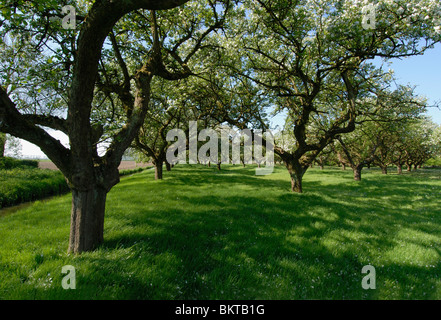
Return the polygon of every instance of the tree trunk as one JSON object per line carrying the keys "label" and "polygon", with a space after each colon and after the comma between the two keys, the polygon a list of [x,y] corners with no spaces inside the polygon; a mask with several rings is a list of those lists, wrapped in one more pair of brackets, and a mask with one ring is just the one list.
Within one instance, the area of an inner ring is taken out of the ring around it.
{"label": "tree trunk", "polygon": [[409,164],[407,164],[407,171],[410,172],[411,170],[411,165]]}
{"label": "tree trunk", "polygon": [[399,164],[397,166],[397,174],[402,174],[402,166],[403,165]]}
{"label": "tree trunk", "polygon": [[342,165],[342,170],[346,170],[346,166],[343,162]]}
{"label": "tree trunk", "polygon": [[291,178],[291,191],[294,192],[302,193],[303,192],[302,179],[305,172],[302,167],[297,161],[293,160],[289,161],[291,162],[285,162],[285,165],[287,168]]}
{"label": "tree trunk", "polygon": [[96,186],[86,191],[73,189],[72,192],[72,198],[71,221],[69,247],[68,251],[71,253],[79,253],[93,250],[103,242],[105,205],[106,201],[107,191],[101,187]]}
{"label": "tree trunk", "polygon": [[163,179],[163,161],[156,161],[154,162],[155,168],[155,180],[159,180]]}
{"label": "tree trunk", "polygon": [[290,173],[291,179],[291,191],[294,192],[301,193],[303,192],[302,187],[302,177],[300,176],[298,176],[294,173]]}
{"label": "tree trunk", "polygon": [[387,166],[381,166],[382,174],[387,174],[388,173],[387,170]]}
{"label": "tree trunk", "polygon": [[220,160],[217,164],[217,168],[220,172],[221,170],[221,165]]}
{"label": "tree trunk", "polygon": [[165,163],[166,165],[166,171],[171,171],[171,164],[170,163],[166,161]]}
{"label": "tree trunk", "polygon": [[353,168],[354,178],[355,181],[361,181],[361,174],[363,166],[359,165]]}

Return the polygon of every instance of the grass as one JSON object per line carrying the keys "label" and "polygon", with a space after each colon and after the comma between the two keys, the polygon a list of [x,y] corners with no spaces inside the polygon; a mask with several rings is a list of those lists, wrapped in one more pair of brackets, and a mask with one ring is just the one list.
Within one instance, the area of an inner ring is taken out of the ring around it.
{"label": "grass", "polygon": [[[220,173],[214,168],[194,166],[177,166],[170,172],[165,172],[163,181],[153,181],[153,170],[147,170],[124,178],[108,195],[105,225],[105,242],[98,250],[77,256],[66,254],[70,219],[70,195],[64,195],[46,202],[37,202],[13,214],[0,217],[0,299],[441,299],[441,170],[423,170],[413,173],[381,175],[377,170],[364,170],[362,182],[353,181],[351,171],[310,169],[304,177],[304,194],[291,193],[288,174],[284,168],[277,167],[271,176],[255,176],[252,167],[228,166]],[[369,264],[376,268],[376,290],[363,290],[361,284],[363,266]],[[70,264],[76,268],[76,290],[63,290],[61,268]]]}
{"label": "grass", "polygon": [[0,209],[6,207],[55,195],[66,193],[69,189],[67,184],[63,176],[60,172],[48,170],[42,170],[37,168],[24,165],[24,166],[8,169],[0,169]]}

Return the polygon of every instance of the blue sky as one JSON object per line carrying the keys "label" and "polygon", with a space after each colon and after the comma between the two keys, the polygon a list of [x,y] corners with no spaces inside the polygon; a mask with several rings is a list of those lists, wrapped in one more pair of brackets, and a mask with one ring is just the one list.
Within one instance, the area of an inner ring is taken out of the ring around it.
{"label": "blue sky", "polygon": [[[434,104],[438,101],[441,105],[441,44],[437,44],[434,49],[428,49],[424,55],[411,57],[400,60],[396,59],[392,60],[392,65],[389,67],[394,70],[397,83],[402,84],[410,84],[416,86],[415,90],[417,94],[427,97],[429,104]],[[437,124],[441,124],[441,109],[429,108],[428,113]]]}

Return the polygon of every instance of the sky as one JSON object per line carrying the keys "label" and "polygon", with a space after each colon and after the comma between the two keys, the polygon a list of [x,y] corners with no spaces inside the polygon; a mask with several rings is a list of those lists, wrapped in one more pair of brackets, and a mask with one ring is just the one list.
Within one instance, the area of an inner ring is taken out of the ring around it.
{"label": "sky", "polygon": [[[395,75],[398,84],[410,84],[416,86],[416,93],[426,97],[430,106],[438,102],[441,104],[441,44],[437,44],[434,49],[429,49],[424,55],[411,57],[403,59],[393,59],[390,68],[395,71]],[[26,141],[21,140],[22,149],[20,154],[25,158],[47,158],[38,147]],[[433,108],[429,108],[428,114],[436,124],[441,125],[441,109]],[[54,136],[61,141],[64,145],[68,146],[68,138],[64,134],[57,132],[49,132]]]}
{"label": "sky", "polygon": [[[394,59],[390,68],[395,71],[395,76],[397,79],[397,83],[405,85],[406,84],[410,84],[416,86],[415,90],[417,94],[424,96],[428,99],[429,106],[437,102],[441,105],[441,44],[437,44],[433,49],[429,49],[424,55],[407,58],[400,60]],[[434,122],[441,125],[441,109],[435,108],[429,108],[428,115],[431,116]]]}

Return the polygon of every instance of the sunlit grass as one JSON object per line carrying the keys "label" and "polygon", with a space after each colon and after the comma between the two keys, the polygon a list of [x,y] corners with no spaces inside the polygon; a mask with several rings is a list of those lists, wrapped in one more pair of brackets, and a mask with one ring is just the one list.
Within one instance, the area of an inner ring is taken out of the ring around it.
{"label": "sunlit grass", "polygon": [[57,195],[65,193],[69,190],[68,186],[62,174],[58,171],[44,170],[27,166],[10,169],[0,169],[0,209],[6,207],[54,195]]}
{"label": "sunlit grass", "polygon": [[[377,170],[364,170],[362,182],[353,181],[351,172],[332,168],[323,170],[311,169],[305,175],[304,194],[291,193],[287,170],[279,166],[270,176],[254,176],[254,167],[229,166],[220,172],[213,168],[198,166],[178,166],[170,172],[164,172],[164,181],[154,181],[152,169],[125,178],[108,195],[105,226],[105,242],[98,250],[78,256],[66,255],[70,218],[70,195],[62,196],[46,202],[38,202],[13,214],[0,218],[0,298],[5,299],[441,299],[440,251],[441,245],[441,170],[426,170],[400,176],[395,174],[383,175]],[[72,264],[76,269],[77,290],[63,290],[61,286],[61,267]],[[369,264],[376,267],[376,290],[364,290],[361,286],[363,266]]]}

